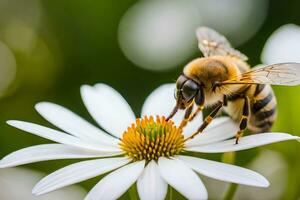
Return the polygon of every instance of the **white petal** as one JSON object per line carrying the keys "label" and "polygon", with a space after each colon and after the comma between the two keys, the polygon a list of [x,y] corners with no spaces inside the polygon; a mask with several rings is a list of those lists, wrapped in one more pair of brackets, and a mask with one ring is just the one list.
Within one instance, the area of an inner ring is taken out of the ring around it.
{"label": "white petal", "polygon": [[243,137],[239,140],[239,144],[235,144],[235,139],[228,140],[216,143],[205,145],[204,146],[190,147],[186,148],[186,150],[207,153],[219,153],[235,151],[243,150],[248,149],[273,143],[282,141],[291,140],[296,140],[300,138],[286,133],[259,133],[261,134],[257,134]]}
{"label": "white petal", "polygon": [[300,27],[296,25],[292,24],[288,24],[282,26],[273,33],[272,34],[267,41],[263,49],[263,51],[261,57],[262,61],[266,64],[270,64],[286,62],[300,62],[300,56],[298,52],[300,51]]}
{"label": "white petal", "polygon": [[7,122],[9,125],[13,126],[22,130],[47,139],[60,143],[68,145],[85,149],[99,151],[104,152],[102,151],[109,152],[118,152],[120,151],[118,147],[116,147],[100,145],[93,144],[93,143],[81,140],[75,137],[62,132],[58,131],[39,125],[27,122],[12,120],[11,120]]}
{"label": "white petal", "polygon": [[[170,114],[174,107],[176,103],[176,101],[174,97],[175,88],[175,84],[164,84],[153,91],[146,99],[142,108],[142,116],[146,116],[144,115],[150,116],[150,115],[154,116],[158,115],[167,117]],[[184,111],[180,110],[179,110],[177,114],[172,118],[176,125],[179,125],[184,116]]]}
{"label": "white petal", "polygon": [[43,117],[54,125],[66,132],[82,139],[93,141],[96,141],[103,144],[112,145],[118,145],[118,140],[107,134],[103,131],[97,128],[80,117],[69,110],[61,106],[52,103],[46,102],[42,103],[38,103],[35,107],[36,109]]}
{"label": "white petal", "polygon": [[167,184],[162,178],[158,169],[156,162],[152,160],[145,168],[142,174],[139,178],[137,182],[137,189],[141,200],[162,200],[166,197],[167,191]]}
{"label": "white petal", "polygon": [[68,166],[58,170],[47,176],[37,183],[32,192],[33,194],[38,195],[44,194],[66,186],[90,179],[120,167],[130,162],[129,158],[122,157],[117,158],[112,158],[92,160],[79,162]]}
{"label": "white petal", "polygon": [[145,161],[138,161],[140,162],[135,162],[131,164],[129,164],[113,172],[112,172],[106,176],[89,192],[85,199],[86,200],[103,200],[101,199],[110,200],[116,199],[118,198],[129,189],[129,188],[138,178],[143,171],[145,165]]}
{"label": "white petal", "polygon": [[135,120],[135,115],[126,101],[117,91],[110,87],[104,84],[98,84],[93,87],[87,85],[81,86],[81,94],[83,101],[89,112],[98,124],[108,132],[120,138],[121,138],[123,133]]}
{"label": "white petal", "polygon": [[[201,125],[203,121],[203,116],[202,112],[198,114],[193,120],[194,121],[189,122],[186,126],[183,131],[184,136],[187,137],[191,136]],[[194,105],[193,112],[196,111],[197,107],[195,106]]]}
{"label": "white petal", "polygon": [[0,162],[0,168],[12,167],[20,165],[38,162],[42,161],[62,159],[71,159],[86,158],[103,157],[114,156],[122,154],[122,152],[116,153],[112,153],[106,152],[104,153],[84,150],[60,144],[45,144],[33,146],[16,151],[4,157]]}
{"label": "white petal", "polygon": [[194,139],[187,141],[186,146],[187,147],[198,146],[217,142],[225,140],[234,137],[236,133],[238,130],[238,124],[236,123],[228,117],[220,117],[215,119],[214,119],[210,125],[204,130],[205,131],[194,138]]}
{"label": "white petal", "polygon": [[181,160],[190,167],[197,172],[203,175],[216,179],[227,182],[231,182],[234,183],[247,185],[261,187],[266,187],[270,186],[268,180],[261,175],[251,170],[236,166],[213,161],[187,156],[178,156],[177,158]]}
{"label": "white petal", "polygon": [[161,157],[158,161],[158,164],[161,175],[165,181],[179,192],[188,199],[206,199],[208,198],[206,189],[204,185],[198,176],[192,169],[185,165],[182,161],[164,158],[165,157]]}

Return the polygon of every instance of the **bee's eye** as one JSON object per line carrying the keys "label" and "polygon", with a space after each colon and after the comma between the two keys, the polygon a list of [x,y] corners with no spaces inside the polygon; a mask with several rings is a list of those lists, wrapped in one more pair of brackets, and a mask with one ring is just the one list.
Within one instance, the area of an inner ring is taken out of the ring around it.
{"label": "bee's eye", "polygon": [[189,101],[194,97],[195,97],[196,94],[198,90],[198,86],[195,82],[191,80],[187,80],[184,84],[182,88],[182,94],[185,100]]}
{"label": "bee's eye", "polygon": [[178,99],[180,92],[181,91],[176,88],[174,91],[174,98],[177,99]]}
{"label": "bee's eye", "polygon": [[176,86],[177,90],[180,90],[185,82],[188,80],[187,77],[183,76],[185,75],[180,75],[177,80],[176,82]]}

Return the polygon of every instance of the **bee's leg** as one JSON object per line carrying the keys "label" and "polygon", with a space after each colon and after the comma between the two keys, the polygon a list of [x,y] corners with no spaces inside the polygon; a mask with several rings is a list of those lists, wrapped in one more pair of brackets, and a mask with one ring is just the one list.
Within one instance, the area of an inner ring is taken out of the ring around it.
{"label": "bee's leg", "polygon": [[181,121],[180,128],[184,128],[187,124],[189,121],[189,119],[193,110],[194,103],[193,105],[193,103],[186,109],[185,114],[183,120]]}
{"label": "bee's leg", "polygon": [[204,108],[204,106],[202,105],[200,106],[198,106],[196,110],[190,117],[188,121],[192,121]]}
{"label": "bee's leg", "polygon": [[204,91],[202,87],[201,86],[198,92],[195,97],[195,103],[197,106],[197,108],[195,112],[190,116],[189,121],[192,121],[204,108],[205,99],[205,95]]}
{"label": "bee's leg", "polygon": [[236,140],[235,144],[238,144],[238,142],[247,126],[249,114],[249,98],[246,96],[244,96],[244,100],[243,111],[241,119],[239,126],[239,130],[236,134]]}
{"label": "bee's leg", "polygon": [[221,108],[222,108],[223,104],[223,102],[219,101],[221,102],[218,102],[214,109],[211,112],[204,120],[203,122],[196,132],[194,133],[189,137],[185,139],[185,141],[191,139],[192,139],[197,135],[202,132],[203,132],[203,131],[211,122],[218,113]]}

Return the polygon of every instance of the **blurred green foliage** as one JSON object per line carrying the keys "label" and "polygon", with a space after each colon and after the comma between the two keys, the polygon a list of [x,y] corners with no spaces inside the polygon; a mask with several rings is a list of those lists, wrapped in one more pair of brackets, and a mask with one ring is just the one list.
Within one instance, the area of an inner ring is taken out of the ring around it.
{"label": "blurred green foliage", "polygon": [[[41,0],[42,15],[39,27],[35,29],[38,38],[33,49],[29,52],[18,51],[14,50],[17,63],[17,73],[15,81],[0,101],[0,157],[18,149],[35,144],[46,143],[46,140],[24,133],[5,124],[7,119],[21,119],[51,126],[34,111],[34,104],[41,101],[51,101],[67,107],[92,122],[94,122],[88,114],[81,101],[79,91],[80,85],[102,82],[109,84],[121,93],[128,101],[138,116],[143,102],[151,91],[161,84],[175,81],[185,63],[171,70],[162,72],[153,72],[136,67],[124,56],[119,47],[117,37],[118,24],[125,11],[137,1],[131,0],[114,1],[108,0],[85,0],[61,1],[55,0],[51,1]],[[254,65],[260,63],[260,55],[262,48],[270,34],[280,26],[289,23],[300,24],[300,1],[296,0],[270,1],[267,19],[257,34],[247,42],[238,48],[250,58],[250,64]],[[300,148],[298,142],[286,142],[278,144],[271,145],[261,148],[237,153],[237,164],[244,166],[248,163],[261,151],[272,149],[283,155],[288,166],[288,184],[282,197],[277,199],[300,199]],[[274,131],[288,132],[300,136],[299,114],[300,110],[300,87],[289,88],[285,87],[275,87],[275,92],[278,99],[279,108],[278,119],[274,127]],[[75,161],[55,161],[32,164],[28,166],[46,172],[50,172]],[[81,184],[89,189],[101,178],[97,177]],[[173,199],[180,199],[179,194],[173,190]],[[220,160],[221,155],[212,155],[211,159]],[[124,199],[130,198],[130,193],[125,193]],[[198,52],[191,58],[199,56]]]}

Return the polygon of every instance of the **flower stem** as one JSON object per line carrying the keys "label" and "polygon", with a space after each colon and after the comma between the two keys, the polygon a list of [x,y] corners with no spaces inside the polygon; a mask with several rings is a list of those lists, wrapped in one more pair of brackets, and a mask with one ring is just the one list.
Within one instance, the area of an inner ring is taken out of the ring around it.
{"label": "flower stem", "polygon": [[172,200],[173,200],[173,196],[172,198],[173,194],[173,190],[171,186],[168,188],[170,188],[169,193],[169,199]]}
{"label": "flower stem", "polygon": [[238,184],[231,183],[228,188],[223,198],[223,200],[232,200],[234,196],[238,186]]}
{"label": "flower stem", "polygon": [[[230,184],[227,190],[224,194],[223,200],[232,200],[238,187],[238,184],[230,183]],[[236,156],[236,153],[234,152],[227,152],[229,153],[224,153],[222,157],[222,162],[230,164],[234,164]]]}

